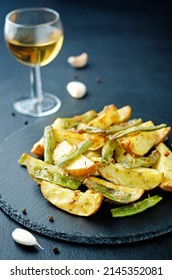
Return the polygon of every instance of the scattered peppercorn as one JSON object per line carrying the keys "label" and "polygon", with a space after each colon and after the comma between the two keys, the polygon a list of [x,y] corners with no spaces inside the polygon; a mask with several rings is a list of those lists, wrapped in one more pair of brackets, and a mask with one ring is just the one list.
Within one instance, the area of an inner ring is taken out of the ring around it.
{"label": "scattered peppercorn", "polygon": [[15,112],[12,112],[12,116],[16,116]]}
{"label": "scattered peppercorn", "polygon": [[78,79],[78,75],[76,73],[74,76],[74,79],[78,80],[76,79]]}
{"label": "scattered peppercorn", "polygon": [[53,249],[53,251],[55,254],[59,254],[60,253],[58,247],[56,245]]}
{"label": "scattered peppercorn", "polygon": [[28,125],[28,121],[25,121],[24,124],[27,125]]}
{"label": "scattered peppercorn", "polygon": [[27,213],[26,208],[23,208],[22,211],[22,212],[25,216]]}
{"label": "scattered peppercorn", "polygon": [[96,77],[95,79],[96,83],[101,83],[101,78],[100,77]]}
{"label": "scattered peppercorn", "polygon": [[54,220],[54,217],[52,216],[48,216],[48,220],[51,222],[55,221]]}

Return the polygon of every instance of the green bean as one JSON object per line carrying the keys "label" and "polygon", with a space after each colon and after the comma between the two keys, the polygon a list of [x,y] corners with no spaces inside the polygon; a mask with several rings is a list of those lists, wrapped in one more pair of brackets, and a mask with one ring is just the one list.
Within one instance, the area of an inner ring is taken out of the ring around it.
{"label": "green bean", "polygon": [[137,157],[139,158],[130,157],[129,160],[126,156],[125,159],[120,162],[124,167],[128,168],[145,167],[150,167],[154,164],[155,164],[158,159],[160,155],[160,154],[157,150],[153,150],[155,151],[152,151],[150,155],[146,157]]}
{"label": "green bean", "polygon": [[140,124],[142,123],[142,119],[140,118],[136,119],[129,120],[128,122],[127,122],[114,125],[109,127],[106,131],[107,135],[116,133],[118,132],[129,128]]}
{"label": "green bean", "polygon": [[60,121],[61,125],[64,129],[76,127],[79,123],[80,122],[78,122],[73,118],[61,118]]}
{"label": "green bean", "polygon": [[158,130],[167,126],[166,124],[159,124],[161,125],[153,126],[154,125],[150,126],[144,126],[146,127],[140,126],[135,126],[122,131],[117,132],[117,133],[112,136],[113,139],[118,139],[133,133],[138,132],[148,132]]}
{"label": "green bean", "polygon": [[86,112],[81,115],[74,116],[73,119],[76,121],[80,122],[87,123],[96,117],[97,117],[97,112],[94,110],[90,110]]}
{"label": "green bean", "polygon": [[54,136],[53,127],[51,126],[46,126],[44,130],[44,160],[47,164],[48,163],[52,164],[53,162],[53,158],[52,160],[54,149],[55,149],[57,144]]}
{"label": "green bean", "polygon": [[82,123],[78,125],[77,130],[78,132],[82,132],[95,133],[105,133],[105,130],[92,126],[89,126],[83,123]]}
{"label": "green bean", "polygon": [[101,161],[102,163],[107,165],[110,164],[110,161],[113,155],[113,153],[118,144],[118,142],[109,137],[105,143],[105,144],[102,149],[102,159]]}
{"label": "green bean", "polygon": [[64,173],[64,171],[60,168],[54,165],[49,164],[39,159],[37,159],[27,154],[23,154],[21,159],[18,161],[25,163],[26,166],[29,174],[30,174],[32,178],[34,178],[47,181],[51,183],[54,183],[58,185],[72,189],[78,189],[78,188],[81,184],[78,180]]}
{"label": "green bean", "polygon": [[158,195],[154,195],[154,196],[146,198],[146,199],[136,202],[133,203],[126,206],[123,206],[112,209],[111,210],[112,217],[122,217],[131,216],[142,212],[146,210],[151,207],[155,206],[158,202],[162,200],[162,197]]}
{"label": "green bean", "polygon": [[91,177],[87,178],[86,178],[83,183],[84,184],[90,189],[92,189],[96,192],[102,194],[108,201],[120,204],[127,204],[139,199],[142,195],[143,195],[144,191],[143,189],[135,189],[127,187],[121,186],[116,185],[112,183],[99,178]]}

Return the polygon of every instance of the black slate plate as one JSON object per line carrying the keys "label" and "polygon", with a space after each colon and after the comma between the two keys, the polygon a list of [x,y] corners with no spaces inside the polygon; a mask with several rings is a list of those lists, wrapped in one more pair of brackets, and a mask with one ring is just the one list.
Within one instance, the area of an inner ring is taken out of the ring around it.
{"label": "black slate plate", "polygon": [[[58,209],[46,201],[40,193],[39,187],[34,183],[27,173],[25,168],[21,167],[17,162],[23,152],[29,152],[33,144],[41,137],[45,125],[49,124],[53,121],[49,119],[39,121],[20,130],[4,141],[0,146],[0,208],[13,219],[27,228],[51,237],[74,242],[96,244],[106,244],[125,243],[148,239],[164,234],[172,230],[172,193],[169,193],[156,190],[155,193],[159,192],[163,196],[163,200],[156,206],[138,215],[119,219],[112,219],[108,206],[102,206],[100,210],[96,215],[86,218],[73,216]],[[54,222],[50,222],[47,217],[51,215],[54,215]],[[22,208],[27,208],[27,215],[22,214]],[[172,138],[168,140],[172,143]]]}

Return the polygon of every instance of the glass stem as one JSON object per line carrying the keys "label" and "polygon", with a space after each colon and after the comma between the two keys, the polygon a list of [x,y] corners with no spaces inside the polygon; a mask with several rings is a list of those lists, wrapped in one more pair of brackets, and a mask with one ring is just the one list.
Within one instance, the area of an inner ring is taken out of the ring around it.
{"label": "glass stem", "polygon": [[41,102],[43,99],[42,83],[41,78],[40,67],[37,63],[34,67],[31,67],[30,74],[30,83],[31,87],[30,91],[31,98],[36,98],[38,102]]}

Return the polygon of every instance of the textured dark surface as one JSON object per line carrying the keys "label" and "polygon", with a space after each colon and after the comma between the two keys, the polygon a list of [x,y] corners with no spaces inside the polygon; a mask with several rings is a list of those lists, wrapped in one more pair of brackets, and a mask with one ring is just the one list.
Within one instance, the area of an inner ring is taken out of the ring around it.
{"label": "textured dark surface", "polygon": [[[41,194],[38,186],[33,181],[28,174],[25,168],[20,166],[17,162],[23,152],[29,152],[32,146],[40,137],[47,122],[43,120],[29,126],[19,131],[0,145],[0,156],[1,160],[0,164],[1,176],[0,195],[1,193],[0,206],[5,212],[16,221],[30,229],[51,237],[74,242],[96,244],[106,244],[127,243],[151,238],[168,232],[172,230],[172,193],[166,193],[155,190],[154,192],[163,196],[163,201],[153,208],[139,215],[122,219],[112,219],[109,207],[104,204],[98,213],[91,217],[84,218],[71,215],[60,210],[53,206],[45,200]],[[9,154],[8,158],[9,162],[7,169],[6,165],[6,153],[7,149]],[[54,221],[52,224],[48,219],[49,215],[54,217]],[[22,208],[27,208],[27,215],[22,214]]]}
{"label": "textured dark surface", "polygon": [[[49,118],[45,118],[41,123],[50,123],[57,116],[70,116],[94,108],[99,111],[105,105],[114,103],[119,107],[129,104],[133,107],[133,116],[140,115],[147,119],[159,120],[172,125],[171,103],[172,99],[172,17],[171,9],[167,1],[129,1],[102,1],[72,1],[68,0],[64,1],[53,0],[49,1],[34,1],[34,5],[27,0],[23,0],[21,6],[48,6],[57,9],[61,14],[65,31],[65,39],[63,48],[59,55],[53,62],[42,69],[43,88],[59,96],[62,101],[62,106],[58,113]],[[56,212],[54,208],[46,204],[44,199],[40,197],[38,190],[26,175],[26,171],[14,163],[22,150],[28,149],[33,138],[38,136],[41,126],[38,120],[17,114],[13,117],[13,103],[18,97],[29,95],[29,69],[15,61],[8,53],[3,38],[3,27],[5,14],[12,9],[20,7],[18,1],[7,1],[0,3],[1,16],[0,21],[0,37],[1,41],[0,50],[1,55],[0,76],[0,142],[10,135],[25,127],[27,123],[36,123],[38,129],[35,134],[35,125],[29,127],[12,136],[0,145],[1,161],[0,167],[1,181],[0,189],[3,190],[1,200],[1,207],[5,209],[0,211],[0,242],[1,250],[0,259],[172,259],[172,233],[170,232],[154,238],[123,244],[123,236],[132,238],[132,234],[142,239],[151,237],[171,230],[171,212],[170,201],[171,195],[167,196],[167,201],[151,210],[151,216],[146,213],[141,214],[142,222],[137,218],[118,221],[120,227],[115,229],[114,236],[120,237],[120,244],[101,245],[76,243],[46,236],[37,232],[33,227],[33,232],[41,245],[45,248],[44,252],[36,248],[27,248],[17,245],[11,238],[11,233],[17,226],[25,227],[16,221],[17,217],[22,217],[21,206],[30,209],[30,202],[35,199],[30,213],[25,216],[26,228],[29,224],[27,220],[43,225],[52,229],[56,225],[57,219],[53,226],[44,216],[40,216],[36,201],[37,197],[43,210]],[[88,95],[81,100],[74,100],[66,93],[65,84],[77,77],[81,81],[85,82],[88,88]],[[86,233],[94,237],[101,228],[112,234],[114,224],[108,228],[105,221],[106,230],[99,221],[102,217],[96,216],[96,223],[93,217],[89,220],[79,218],[77,222]],[[89,64],[84,70],[73,70],[66,62],[68,56],[80,53],[84,51],[89,53]],[[60,217],[70,224],[77,219],[61,212]],[[22,197],[23,188],[19,193],[20,185],[25,184],[26,191],[29,195],[24,200],[22,206]],[[12,219],[3,211],[11,210],[16,210]],[[60,254],[54,255],[53,248],[57,244]],[[101,79],[100,83],[95,82],[97,77]],[[10,204],[8,210],[4,201]],[[69,231],[76,234],[73,227]],[[34,220],[37,213],[38,220]],[[16,187],[19,194],[14,191]],[[22,143],[22,138],[26,143]]]}

